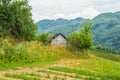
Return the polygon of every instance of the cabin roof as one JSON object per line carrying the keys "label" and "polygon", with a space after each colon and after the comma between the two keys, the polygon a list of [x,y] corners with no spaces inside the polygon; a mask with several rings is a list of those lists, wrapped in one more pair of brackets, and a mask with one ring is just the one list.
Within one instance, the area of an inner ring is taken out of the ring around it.
{"label": "cabin roof", "polygon": [[59,34],[55,34],[50,40],[49,42],[50,44],[52,40],[56,38],[56,37],[60,35],[64,37],[66,40],[66,37],[61,33],[57,33]]}

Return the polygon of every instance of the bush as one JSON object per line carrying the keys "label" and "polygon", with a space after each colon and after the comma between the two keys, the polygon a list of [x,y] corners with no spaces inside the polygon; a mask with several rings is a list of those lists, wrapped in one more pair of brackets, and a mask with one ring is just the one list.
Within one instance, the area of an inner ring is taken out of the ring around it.
{"label": "bush", "polygon": [[1,55],[3,55],[3,60],[2,58],[3,62],[14,62],[27,63],[33,62],[33,59],[31,57],[26,51],[22,50],[19,49],[13,46],[10,46],[6,48],[4,52],[5,53]]}
{"label": "bush", "polygon": [[15,62],[28,63],[33,62],[33,58],[28,54],[30,53],[28,53],[24,50],[16,47],[14,46],[9,46],[5,48],[4,59],[5,57],[5,62]]}
{"label": "bush", "polygon": [[43,44],[47,45],[51,37],[52,36],[46,33],[41,34],[37,35],[35,40],[36,40],[43,43]]}
{"label": "bush", "polygon": [[29,53],[27,53],[29,52],[25,50],[25,48],[18,47],[14,45],[13,45],[10,43],[9,42],[7,39],[5,41],[4,39],[0,38],[0,46],[1,44],[0,49],[0,62],[4,63],[8,62],[6,63],[10,62],[14,62],[25,63],[30,63],[34,61],[35,60],[33,56]]}
{"label": "bush", "polygon": [[77,32],[71,34],[68,38],[70,45],[71,46],[75,48],[82,49],[87,49],[91,47],[92,45],[92,34],[90,33],[90,29],[92,25],[91,23],[85,22],[84,21],[84,25],[83,29]]}

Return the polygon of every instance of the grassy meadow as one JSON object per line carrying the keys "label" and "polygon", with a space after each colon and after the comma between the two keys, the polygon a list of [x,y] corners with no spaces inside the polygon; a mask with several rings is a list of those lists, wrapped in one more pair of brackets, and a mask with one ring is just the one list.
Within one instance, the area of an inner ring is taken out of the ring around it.
{"label": "grassy meadow", "polygon": [[[120,49],[120,35],[119,37],[120,30],[119,26],[120,24],[119,20],[120,22],[119,12],[101,14],[97,16],[92,20],[83,18],[78,18],[69,20],[60,18],[52,21],[47,19],[34,23],[36,22],[31,18],[35,17],[32,14],[32,8],[34,8],[30,2],[34,0],[0,0],[0,80],[120,80],[120,54],[116,54],[119,53]],[[59,8],[64,9],[64,5],[67,6],[66,4],[59,5],[57,5],[59,3],[61,4],[61,1],[57,1],[56,6],[52,6],[51,1],[49,5],[49,1],[47,1],[47,7],[42,8],[39,4],[39,8],[42,10],[45,8],[50,8],[48,6],[51,6],[51,8],[56,8],[57,10],[57,6],[59,6]],[[52,37],[56,38],[55,41],[61,43],[58,45],[64,44],[68,44],[65,46],[52,46],[48,43]],[[49,14],[51,14],[50,11],[55,9],[48,9],[48,12],[46,16]],[[117,51],[116,53],[112,51],[105,49],[108,48]],[[96,16],[99,12],[95,10]],[[88,15],[87,11],[85,11],[85,15]],[[43,3],[42,6],[46,6],[46,2],[45,5]],[[36,20],[40,17],[36,16]],[[70,9],[66,9],[68,10],[72,10],[71,6]],[[94,13],[94,6],[92,10]],[[42,33],[44,32],[48,31],[47,32],[49,33]],[[74,6],[74,3],[72,3],[72,6]],[[88,8],[84,8],[83,11]],[[41,24],[41,26],[40,26],[36,24]],[[57,34],[55,36],[51,34]],[[85,6],[83,6],[83,3],[81,8]],[[45,13],[44,11],[40,12]],[[61,32],[58,34],[55,33]],[[107,48],[102,48],[102,47],[106,47]],[[68,16],[71,17],[72,19],[72,16]],[[42,15],[39,16],[42,17]],[[91,11],[91,6],[90,9]],[[54,11],[53,13],[54,16]],[[90,15],[92,14],[91,12]]]}
{"label": "grassy meadow", "polygon": [[30,80],[120,80],[120,55],[118,54],[109,53],[105,51],[91,49],[87,50],[75,50],[70,49],[67,47],[62,47],[58,46],[54,47],[49,45],[45,45],[39,42],[34,42],[36,41],[30,42],[28,42],[24,41],[20,42],[16,40],[9,38],[4,40],[2,39],[0,39],[0,63],[0,80],[11,80],[15,79]]}

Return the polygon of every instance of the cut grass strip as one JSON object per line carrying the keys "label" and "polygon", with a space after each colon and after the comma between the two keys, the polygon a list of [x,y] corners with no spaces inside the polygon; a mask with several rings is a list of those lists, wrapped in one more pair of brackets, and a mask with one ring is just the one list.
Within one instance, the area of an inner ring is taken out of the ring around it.
{"label": "cut grass strip", "polygon": [[43,77],[41,75],[32,73],[26,73],[26,75],[34,76],[39,77]]}
{"label": "cut grass strip", "polygon": [[85,80],[97,80],[97,79],[93,77],[88,77],[90,78],[85,78]]}
{"label": "cut grass strip", "polygon": [[61,67],[55,66],[57,67],[51,67],[48,69],[52,70],[64,72],[71,73],[73,73],[81,75],[85,75],[92,76],[96,76],[96,75],[90,72],[89,72],[82,70],[74,68]]}
{"label": "cut grass strip", "polygon": [[58,77],[56,76],[54,76],[53,80],[58,80]]}
{"label": "cut grass strip", "polygon": [[42,78],[49,79],[51,78],[49,73],[46,74],[45,72],[46,76],[45,74],[44,76],[39,74],[33,73],[28,74],[30,73],[26,73],[26,75],[35,76],[33,77],[38,77]]}
{"label": "cut grass strip", "polygon": [[[64,73],[52,71],[46,70],[38,70],[38,72],[49,73],[50,74],[61,75],[67,77],[67,76],[72,78],[83,79],[84,79],[84,77],[80,75],[75,75]],[[89,76],[85,76],[88,77],[89,79]]]}
{"label": "cut grass strip", "polygon": [[89,76],[97,78],[100,78],[104,80],[120,80],[120,76],[118,75],[110,74],[112,75],[104,74],[100,74],[93,72],[89,72],[84,70],[73,68],[62,67],[54,66],[56,67],[52,67],[48,69],[58,71],[70,73],[74,73],[78,75],[82,75]]}
{"label": "cut grass strip", "polygon": [[38,78],[34,78],[28,77],[24,74],[18,74],[20,75],[15,74],[12,74],[6,73],[5,76],[8,77],[16,78],[26,80],[42,80]]}

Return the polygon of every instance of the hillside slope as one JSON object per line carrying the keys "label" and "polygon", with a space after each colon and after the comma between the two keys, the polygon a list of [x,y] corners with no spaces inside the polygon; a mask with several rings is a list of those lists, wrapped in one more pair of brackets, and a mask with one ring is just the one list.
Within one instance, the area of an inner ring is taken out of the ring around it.
{"label": "hillside slope", "polygon": [[112,54],[112,53],[105,50],[95,48],[90,50],[76,50],[71,48],[65,47],[56,46],[44,45],[40,42],[33,41],[31,42],[24,42],[26,41],[20,42],[16,42],[16,40],[7,38],[8,39],[1,39],[0,56],[0,80],[120,80],[120,55],[118,54]]}
{"label": "hillside slope", "polygon": [[92,31],[94,35],[94,39],[97,45],[98,44],[104,46],[108,48],[110,48],[119,52],[120,52],[120,48],[119,50],[120,46],[120,12],[115,12],[117,13],[107,13],[99,15],[93,19],[93,26]]}
{"label": "hillside slope", "polygon": [[[16,69],[12,70],[0,71],[0,80],[20,80],[18,79],[27,80],[120,80],[120,75],[119,77],[120,71],[120,55],[119,55],[108,53],[103,52],[99,51],[85,51],[89,54],[87,55],[82,53],[78,51],[76,54],[76,52],[72,54],[64,52],[63,51],[62,55],[57,54],[55,55],[51,55],[53,58],[53,56],[58,57],[59,55],[60,59],[58,60],[54,60],[54,63],[50,64],[50,63],[44,65],[39,65],[39,63],[36,63],[40,66],[28,66],[28,64],[26,64],[25,68],[24,66],[19,68],[19,70]],[[42,57],[40,58],[45,59],[43,62],[46,63],[46,61],[45,60],[49,60],[49,58]],[[50,48],[47,48],[43,50],[45,51]],[[46,57],[49,55],[45,55]],[[59,50],[60,48],[56,49]],[[30,64],[33,65],[35,64]],[[62,50],[64,50],[63,48]],[[64,57],[63,55],[64,53]]]}
{"label": "hillside slope", "polygon": [[[95,18],[91,20],[89,20],[93,22],[93,26],[91,31],[92,31],[94,37],[94,41],[96,45],[103,46],[107,48],[113,49],[114,50],[118,52],[120,52],[120,34],[119,36],[120,32],[120,10],[119,12],[111,13],[107,13],[101,14],[95,17]],[[60,33],[58,32],[65,34],[63,35],[68,35],[73,32],[79,30],[81,27],[82,29],[83,21],[88,19],[78,18],[70,20],[68,20],[60,18],[61,19],[53,20],[42,20],[36,23],[39,28],[38,34],[39,33],[47,33],[45,32],[53,34]]]}
{"label": "hillside slope", "polygon": [[[53,33],[55,34],[59,32],[60,32],[64,34],[71,33],[73,31],[77,30],[78,28],[82,23],[80,22],[83,22],[84,18],[78,18],[70,20],[65,19],[61,18],[56,19],[58,20],[53,20],[45,19],[38,22],[36,24],[38,27],[39,28],[38,33],[47,33],[45,32],[49,33]],[[69,31],[68,29],[69,27]]]}

